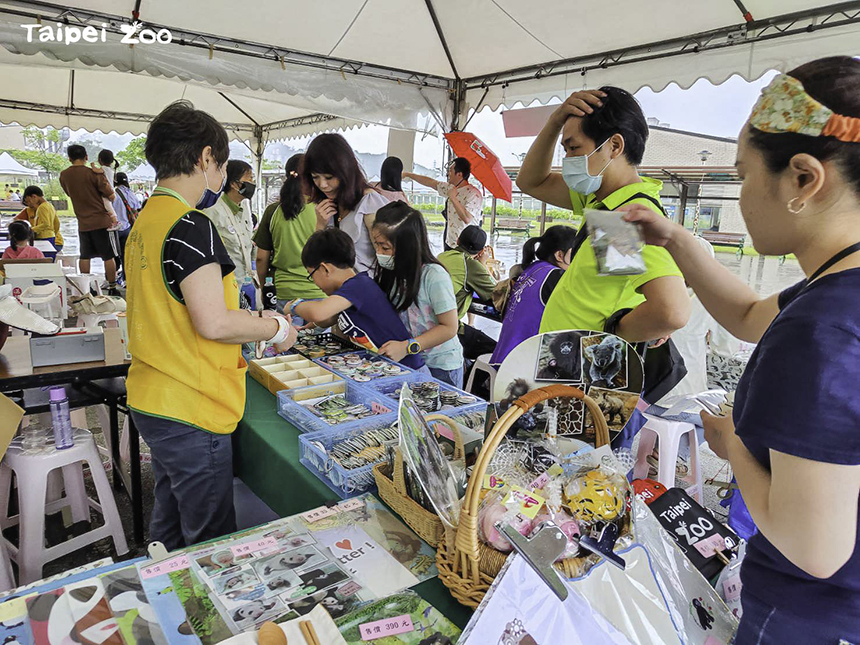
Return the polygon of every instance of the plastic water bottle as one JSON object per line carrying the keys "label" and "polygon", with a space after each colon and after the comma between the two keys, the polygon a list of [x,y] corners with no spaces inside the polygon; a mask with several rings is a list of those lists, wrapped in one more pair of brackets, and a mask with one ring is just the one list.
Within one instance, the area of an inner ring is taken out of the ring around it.
{"label": "plastic water bottle", "polygon": [[263,291],[263,308],[269,310],[276,310],[277,306],[277,295],[272,276],[266,278],[262,293]]}
{"label": "plastic water bottle", "polygon": [[50,389],[50,407],[53,425],[54,440],[56,448],[60,450],[72,447],[74,444],[68,399],[64,387],[56,387]]}

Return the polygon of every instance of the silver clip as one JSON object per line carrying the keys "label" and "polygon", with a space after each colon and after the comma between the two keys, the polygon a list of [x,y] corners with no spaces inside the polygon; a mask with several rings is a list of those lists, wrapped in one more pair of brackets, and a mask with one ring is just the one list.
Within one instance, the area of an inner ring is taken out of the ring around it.
{"label": "silver clip", "polygon": [[567,537],[558,527],[551,523],[545,521],[530,538],[526,538],[510,525],[501,526],[500,531],[511,543],[515,549],[550,588],[561,601],[567,600],[568,590],[552,565],[564,552],[567,546]]}

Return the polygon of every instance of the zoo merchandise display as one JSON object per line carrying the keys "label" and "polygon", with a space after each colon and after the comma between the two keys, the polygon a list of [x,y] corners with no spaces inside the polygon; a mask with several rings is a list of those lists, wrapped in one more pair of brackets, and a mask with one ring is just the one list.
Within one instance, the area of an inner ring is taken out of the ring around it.
{"label": "zoo merchandise display", "polygon": [[371,418],[381,421],[393,421],[395,417],[393,402],[380,394],[363,388],[353,381],[341,380],[333,383],[317,385],[278,392],[278,414],[297,427],[300,432],[325,431],[336,428],[340,430],[352,429],[360,426]]}
{"label": "zoo merchandise display", "polygon": [[649,508],[676,542],[679,548],[702,575],[709,580],[715,578],[736,554],[740,539],[733,531],[719,521],[682,489],[672,488],[657,497],[646,501]]}
{"label": "zoo merchandise display", "polygon": [[414,373],[411,369],[384,357],[373,354],[366,351],[347,353],[315,358],[315,362],[344,378],[360,383],[368,383],[375,380],[388,379]]}
{"label": "zoo merchandise display", "polygon": [[335,335],[331,333],[326,333],[316,334],[308,330],[302,330],[298,335],[296,343],[292,348],[293,351],[306,357],[312,359],[339,354],[355,349],[355,345],[347,340]]}
{"label": "zoo merchandise display", "polygon": [[585,222],[588,228],[589,237],[596,258],[599,275],[639,275],[647,270],[642,253],[645,244],[636,225],[624,220],[623,213],[585,209],[584,214]]}
{"label": "zoo merchandise display", "polygon": [[[585,330],[568,330],[541,334],[525,340],[512,350],[499,368],[495,381],[494,396],[500,414],[506,412],[515,400],[533,390],[553,383],[570,385],[584,392],[597,403],[606,419],[611,441],[623,431],[633,416],[644,384],[644,374],[642,360],[633,346],[615,335]],[[519,417],[511,430],[514,435],[524,438],[536,438],[553,435],[566,437],[593,444],[595,440],[595,422],[582,401],[574,398],[558,398],[539,403]]]}
{"label": "zoo merchandise display", "polygon": [[[617,535],[626,536],[626,500],[629,496],[624,477],[603,476],[599,479],[585,473],[569,471],[566,478],[585,478],[578,487],[565,491],[565,460],[548,448],[531,452],[515,466],[534,471],[522,476],[519,482],[494,482],[491,464],[498,448],[508,438],[509,432],[519,418],[535,407],[551,399],[570,398],[581,401],[595,420],[596,447],[606,446],[610,439],[605,419],[596,402],[577,388],[563,385],[553,385],[531,391],[513,402],[492,429],[473,469],[456,526],[446,526],[445,536],[437,551],[437,563],[441,579],[458,601],[467,606],[476,607],[503,565],[507,554],[494,547],[496,536],[488,529],[501,527],[500,520],[509,519],[517,522],[517,530],[531,528],[519,515],[533,522],[548,500],[548,512],[560,518],[571,540],[577,539],[573,526],[561,512],[562,504],[587,510],[596,521],[588,526],[589,535],[578,538],[581,546],[592,547],[606,556],[612,553],[604,538],[614,529]],[[562,559],[556,566],[568,576],[578,574],[587,565],[589,556]],[[501,503],[505,510],[490,510],[479,516],[482,500],[490,490],[499,490],[504,496]],[[610,508],[621,509],[621,515],[612,516]],[[483,519],[483,541],[477,531]],[[587,491],[598,495],[596,500],[587,495]],[[591,535],[591,529],[598,531],[598,536]],[[545,491],[546,497],[534,491]],[[521,485],[530,476],[526,486]]]}

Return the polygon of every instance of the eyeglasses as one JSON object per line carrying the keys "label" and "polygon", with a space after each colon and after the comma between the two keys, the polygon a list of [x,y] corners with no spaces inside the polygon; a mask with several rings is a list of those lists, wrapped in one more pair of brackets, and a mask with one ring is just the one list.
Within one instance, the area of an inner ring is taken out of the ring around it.
{"label": "eyeglasses", "polygon": [[319,266],[309,273],[307,277],[308,281],[313,281],[313,275],[320,269],[322,265],[319,265]]}

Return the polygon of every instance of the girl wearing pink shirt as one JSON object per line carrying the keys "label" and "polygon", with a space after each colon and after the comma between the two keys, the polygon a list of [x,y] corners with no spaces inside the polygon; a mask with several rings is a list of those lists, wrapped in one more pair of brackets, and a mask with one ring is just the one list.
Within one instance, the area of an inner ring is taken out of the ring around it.
{"label": "girl wearing pink shirt", "polygon": [[10,246],[5,250],[2,256],[2,260],[29,259],[39,259],[44,258],[43,253],[31,245],[34,238],[32,230],[27,222],[20,220],[16,220],[11,222],[8,229],[10,242]]}

